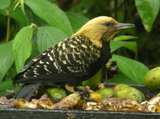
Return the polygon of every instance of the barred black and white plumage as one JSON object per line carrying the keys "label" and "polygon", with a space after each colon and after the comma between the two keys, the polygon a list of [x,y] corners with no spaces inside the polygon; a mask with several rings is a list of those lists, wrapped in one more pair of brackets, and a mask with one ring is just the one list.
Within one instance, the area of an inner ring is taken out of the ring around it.
{"label": "barred black and white plumage", "polygon": [[[41,83],[59,83],[70,86],[77,86],[83,81],[88,79],[98,72],[98,71],[101,67],[105,65],[111,56],[109,44],[110,39],[118,32],[122,29],[125,28],[133,27],[133,25],[131,24],[120,24],[113,19],[109,17],[98,17],[94,19],[85,24],[80,30],[71,37],[55,45],[41,53],[35,58],[31,61],[14,77],[13,81],[14,85],[16,83],[25,83],[25,85],[15,97],[15,98],[20,97],[21,97],[27,100],[29,99],[31,95],[37,88]],[[110,26],[108,26],[108,23],[110,23]]]}
{"label": "barred black and white plumage", "polygon": [[[43,83],[54,83],[63,82],[69,84],[70,86],[74,86],[75,85],[75,81],[76,81],[78,85],[81,81],[77,81],[80,80],[84,79],[89,78],[97,72],[101,67],[102,63],[101,63],[104,58],[101,55],[101,49],[93,45],[89,39],[83,36],[78,36],[76,37],[72,37],[67,39],[62,42],[46,50],[40,54],[29,63],[18,73],[14,79],[14,83]],[[103,54],[103,56],[108,56],[104,59],[109,59],[110,57],[110,51],[108,43],[107,42],[105,49],[107,55]],[[91,76],[87,75],[89,74],[93,74]],[[96,69],[96,71],[94,70],[92,69]],[[106,63],[107,61],[103,62]]]}

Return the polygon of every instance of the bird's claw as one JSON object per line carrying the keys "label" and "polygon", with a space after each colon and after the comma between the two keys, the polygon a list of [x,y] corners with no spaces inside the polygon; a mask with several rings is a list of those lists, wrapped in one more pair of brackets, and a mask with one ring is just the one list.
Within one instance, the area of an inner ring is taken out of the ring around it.
{"label": "bird's claw", "polygon": [[75,90],[78,90],[79,94],[82,96],[85,101],[96,101],[92,98],[90,98],[90,93],[86,90],[81,88],[75,87]]}

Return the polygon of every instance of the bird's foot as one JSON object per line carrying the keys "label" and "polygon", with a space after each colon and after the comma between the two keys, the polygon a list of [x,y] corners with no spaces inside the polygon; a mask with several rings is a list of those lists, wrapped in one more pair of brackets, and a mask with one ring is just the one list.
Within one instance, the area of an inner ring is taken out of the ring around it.
{"label": "bird's foot", "polygon": [[73,92],[78,91],[81,96],[82,96],[85,101],[96,101],[92,98],[90,98],[90,93],[85,89],[80,88],[78,87],[70,86],[67,84],[66,83],[65,87],[68,92],[75,93]]}
{"label": "bird's foot", "polygon": [[81,96],[82,96],[85,101],[96,101],[92,98],[90,98],[90,94],[87,90],[77,87],[75,87],[75,90],[77,90]]}

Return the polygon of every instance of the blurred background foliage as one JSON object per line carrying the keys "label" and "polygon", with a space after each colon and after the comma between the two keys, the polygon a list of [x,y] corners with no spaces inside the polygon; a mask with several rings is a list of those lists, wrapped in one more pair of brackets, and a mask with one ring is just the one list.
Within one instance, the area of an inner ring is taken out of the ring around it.
{"label": "blurred background foliage", "polygon": [[[135,28],[134,30],[132,29],[124,31],[126,35],[126,31],[127,33],[138,37],[139,39],[136,40],[138,45],[138,61],[142,62],[150,68],[152,68],[160,65],[160,60],[158,57],[160,53],[160,48],[159,50],[160,44],[160,31],[159,26],[160,28],[160,21],[159,23],[160,17],[160,13],[159,11],[157,15],[150,32],[146,32],[146,31],[142,23],[142,21],[137,11],[135,4],[135,0],[129,0],[131,1],[123,0],[47,0],[59,6],[63,11],[67,12],[71,12],[75,13],[80,14],[90,19],[99,16],[110,16],[117,20],[117,21],[127,23],[134,23],[136,27]],[[4,41],[6,37],[7,25],[7,17],[0,15],[0,30],[1,36],[0,41],[2,42]],[[12,18],[11,20],[10,39],[14,37],[19,30],[20,28],[19,23]],[[122,48],[117,51],[118,54],[133,58],[135,54],[131,51],[126,49],[127,48]],[[30,17],[32,17],[30,12],[32,12],[25,7],[26,14],[30,15]],[[34,22],[34,20],[38,20],[38,17],[37,19],[33,19],[29,22]],[[44,23],[39,23],[38,26],[42,25]]]}
{"label": "blurred background foliage", "polygon": [[[128,83],[143,84],[143,77],[147,70],[160,65],[160,61],[159,57],[160,51],[160,14],[159,10],[160,6],[160,0],[154,0],[154,2],[151,0],[146,1],[136,0],[68,0],[0,0],[0,35],[1,33],[0,42],[0,88],[0,95],[10,95],[6,93],[6,89],[10,88],[17,92],[21,86],[13,87],[11,78],[27,63],[37,55],[44,50],[49,47],[57,43],[70,36],[74,33],[84,24],[91,19],[98,16],[111,16],[119,22],[126,23],[131,23],[135,24],[135,28],[129,29],[124,30],[116,35],[111,43],[111,49],[114,54],[111,60],[113,61],[116,60],[120,69],[118,77],[108,81],[110,82],[121,83]],[[18,54],[27,54],[23,58],[21,63],[19,63],[21,59],[19,58]],[[28,41],[23,42],[24,38],[28,38]],[[17,50],[22,51],[17,54]],[[13,50],[11,49],[13,44]],[[24,48],[27,46],[27,49]],[[144,67],[147,66],[148,68]]]}
{"label": "blurred background foliage", "polygon": [[[117,21],[127,23],[134,23],[136,27],[134,28],[136,29],[131,29],[123,31],[127,35],[126,31],[129,34],[131,34],[138,37],[137,41],[138,47],[138,61],[142,62],[150,68],[152,68],[160,65],[160,59],[158,58],[160,55],[160,29],[160,21],[159,23],[160,17],[160,13],[159,11],[157,15],[150,32],[147,32],[143,25],[143,24],[135,5],[135,0],[72,0],[72,2],[69,0],[49,0],[56,4],[60,6],[60,8],[67,12],[72,12],[80,14],[85,16],[90,19],[99,16],[110,16],[117,20]],[[133,58],[134,58],[134,53],[131,51],[126,49],[126,48],[122,48],[117,51],[118,54]],[[147,11],[149,15],[149,13],[147,10],[146,13]],[[150,1],[153,2],[152,0]]]}

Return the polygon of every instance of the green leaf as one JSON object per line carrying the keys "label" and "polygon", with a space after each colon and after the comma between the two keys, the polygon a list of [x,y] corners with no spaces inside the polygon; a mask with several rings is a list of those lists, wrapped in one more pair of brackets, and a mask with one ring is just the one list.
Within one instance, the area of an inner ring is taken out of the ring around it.
{"label": "green leaf", "polygon": [[138,37],[132,36],[127,35],[129,36],[126,35],[122,35],[117,37],[116,37],[112,40],[116,41],[129,40],[134,39],[138,39]]}
{"label": "green leaf", "polygon": [[[14,19],[24,26],[27,26],[28,24],[27,18],[26,17],[23,13],[21,9],[18,7],[12,12],[11,13],[10,17]],[[6,12],[4,11],[6,10],[0,10],[0,14],[5,15],[3,16],[7,16]]]}
{"label": "green leaf", "polygon": [[35,15],[31,9],[27,6],[25,6],[25,10],[27,19],[29,23],[29,24],[33,23],[37,25],[38,27],[46,25],[47,23],[36,15]]}
{"label": "green leaf", "polygon": [[32,9],[35,14],[45,21],[50,25],[62,30],[64,33],[68,35],[69,38],[73,33],[70,23],[65,13],[54,4],[52,4],[49,2],[45,0],[25,0],[25,4]]}
{"label": "green leaf", "polygon": [[89,21],[89,19],[79,14],[68,12],[65,14],[67,15],[72,27],[74,33],[78,31],[76,30],[79,30],[85,23]]}
{"label": "green leaf", "polygon": [[14,59],[12,47],[12,43],[13,43],[11,40],[10,42],[3,44],[0,45],[0,51],[1,49],[0,56],[0,81],[2,81],[2,80],[9,69],[13,63]]}
{"label": "green leaf", "polygon": [[137,61],[121,56],[117,55],[112,55],[112,57],[111,61],[116,61],[119,68],[121,72],[125,74],[126,76],[130,78],[136,82],[136,84],[144,84],[143,76],[144,78],[144,76],[149,70],[145,65]]}
{"label": "green leaf", "polygon": [[64,32],[59,29],[49,26],[42,26],[44,27],[40,27],[37,31],[38,46],[39,52],[42,52],[48,48],[66,39],[67,37],[67,36]]}
{"label": "green leaf", "polygon": [[26,26],[28,27],[25,27],[19,31],[15,38],[13,42],[13,49],[15,61],[16,69],[18,73],[23,67],[27,58],[29,58],[30,54],[31,54],[32,46],[31,40],[33,32],[31,27],[30,26]]}
{"label": "green leaf", "polygon": [[12,84],[12,80],[8,80],[4,82],[1,82],[0,84],[0,88],[1,86],[0,91],[5,90],[13,86]]}
{"label": "green leaf", "polygon": [[125,47],[134,52],[137,53],[137,43],[134,41],[129,41],[131,42],[126,42],[128,43],[124,44],[124,48]]}
{"label": "green leaf", "polygon": [[11,88],[7,88],[8,90],[12,90],[10,92],[5,90],[1,91],[0,92],[0,97],[4,96],[8,98],[13,98],[13,95],[15,95],[15,93],[19,91],[22,87],[24,85],[20,85],[15,87],[12,86]]}
{"label": "green leaf", "polygon": [[125,75],[125,74],[120,71],[119,74],[112,78],[106,81],[109,83],[119,83],[132,84],[137,84],[137,82],[130,78]]}
{"label": "green leaf", "polygon": [[11,14],[11,17],[16,20],[24,26],[27,26],[28,24],[28,22],[26,16],[23,14],[22,9],[21,10],[18,6]]}
{"label": "green leaf", "polygon": [[8,7],[9,7],[9,6],[11,2],[11,0],[0,0],[0,9],[4,9]]}
{"label": "green leaf", "polygon": [[113,52],[119,48],[124,46],[127,42],[117,41],[111,40],[110,43],[111,52]]}
{"label": "green leaf", "polygon": [[142,22],[145,28],[148,32],[151,31],[152,26],[155,19],[159,11],[160,5],[160,0],[135,0],[135,4],[138,12],[142,20]]}
{"label": "green leaf", "polygon": [[124,46],[125,47],[134,52],[137,53],[137,43],[134,41],[116,41],[112,40],[111,42],[110,40],[110,44],[111,52],[113,52],[118,49]]}
{"label": "green leaf", "polygon": [[24,5],[24,0],[18,0],[15,6],[14,7],[13,11],[20,5],[21,8],[24,14],[25,14]]}

